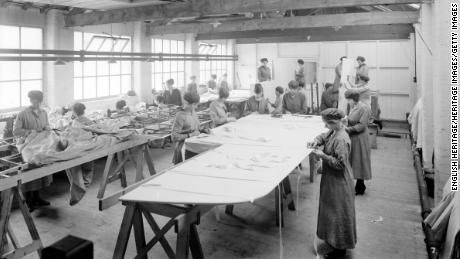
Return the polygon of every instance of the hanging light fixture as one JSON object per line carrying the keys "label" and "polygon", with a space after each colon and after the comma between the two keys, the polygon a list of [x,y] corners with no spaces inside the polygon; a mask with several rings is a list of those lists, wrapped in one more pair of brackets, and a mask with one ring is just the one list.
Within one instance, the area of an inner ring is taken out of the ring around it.
{"label": "hanging light fixture", "polygon": [[63,60],[59,58],[54,62],[54,65],[66,65],[66,62]]}

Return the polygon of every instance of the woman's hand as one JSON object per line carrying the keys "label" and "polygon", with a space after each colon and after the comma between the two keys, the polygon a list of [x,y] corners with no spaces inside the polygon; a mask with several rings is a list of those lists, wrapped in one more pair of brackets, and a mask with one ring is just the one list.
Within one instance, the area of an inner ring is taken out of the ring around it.
{"label": "woman's hand", "polygon": [[190,137],[192,137],[200,135],[200,132],[199,131],[194,131],[188,135],[190,135]]}
{"label": "woman's hand", "polygon": [[236,118],[232,117],[228,117],[227,120],[227,122],[235,122],[236,120]]}
{"label": "woman's hand", "polygon": [[312,152],[320,158],[324,158],[326,155],[323,151],[318,149],[314,149]]}
{"label": "woman's hand", "polygon": [[318,147],[319,146],[317,142],[318,141],[315,141],[307,143],[307,148],[314,149]]}
{"label": "woman's hand", "polygon": [[209,134],[211,134],[211,130],[208,128],[206,128],[202,130],[202,133]]}

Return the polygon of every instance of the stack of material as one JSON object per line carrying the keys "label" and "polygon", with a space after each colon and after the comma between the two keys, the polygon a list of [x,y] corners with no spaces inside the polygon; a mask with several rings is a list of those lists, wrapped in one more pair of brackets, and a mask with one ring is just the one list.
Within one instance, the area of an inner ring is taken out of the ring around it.
{"label": "stack of material", "polygon": [[460,196],[459,192],[450,191],[450,185],[450,181],[445,185],[443,198],[428,216],[424,222],[428,228],[432,231],[436,241],[443,244],[440,256],[441,259],[445,259],[458,258],[452,255],[460,253]]}
{"label": "stack of material", "polygon": [[77,128],[70,128],[59,134],[59,135],[53,131],[42,131],[44,132],[30,134],[22,144],[18,145],[18,148],[22,155],[24,162],[39,166],[56,162],[65,161],[81,157],[92,151],[107,148],[117,143],[127,140],[133,133],[129,131],[122,131],[117,134],[105,135],[94,135],[90,132]]}

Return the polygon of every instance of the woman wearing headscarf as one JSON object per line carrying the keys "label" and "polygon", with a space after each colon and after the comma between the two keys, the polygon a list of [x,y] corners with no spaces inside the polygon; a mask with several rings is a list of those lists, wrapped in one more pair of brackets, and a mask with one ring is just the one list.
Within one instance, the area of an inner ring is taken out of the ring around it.
{"label": "woman wearing headscarf", "polygon": [[346,130],[350,137],[352,145],[350,159],[356,181],[355,191],[357,195],[363,195],[365,191],[366,187],[364,183],[365,180],[370,180],[372,176],[371,169],[371,158],[370,156],[371,152],[368,134],[368,125],[371,114],[370,108],[359,100],[359,93],[353,90],[346,90],[345,96],[351,108],[348,117],[348,125]]}
{"label": "woman wearing headscarf", "polygon": [[253,112],[257,112],[260,114],[268,114],[269,112],[269,104],[268,99],[264,98],[262,85],[260,83],[256,83],[254,89],[254,95],[250,97],[248,101],[247,102],[247,111],[252,113]]}
{"label": "woman wearing headscarf", "polygon": [[[190,137],[196,136],[200,134],[200,124],[198,116],[195,110],[200,100],[200,96],[196,93],[192,92],[186,92],[184,95],[184,101],[182,109],[177,113],[173,124],[172,131],[172,140],[175,144],[175,148],[173,158],[173,163],[177,164],[183,161],[182,156],[182,148],[186,139]],[[196,154],[190,152],[186,150],[185,153],[185,159],[192,157]]]}
{"label": "woman wearing headscarf", "polygon": [[[314,149],[313,151],[318,157],[322,159],[322,174],[320,188],[319,206],[317,232],[317,238],[326,243],[328,252],[324,256],[324,258],[333,258],[344,256],[347,249],[353,249],[357,241],[355,211],[353,186],[352,171],[349,158],[351,147],[351,142],[349,137],[342,122],[345,114],[341,111],[334,108],[330,108],[321,112],[321,116],[329,131],[317,137],[313,143],[309,143],[309,147]],[[322,152],[318,147],[323,147]]]}
{"label": "woman wearing headscarf", "polygon": [[232,117],[229,116],[229,113],[225,102],[229,96],[229,92],[228,88],[224,87],[219,87],[218,92],[219,98],[211,103],[210,106],[210,116],[214,126],[219,126],[224,124],[228,122],[231,122],[236,121],[236,118]]}
{"label": "woman wearing headscarf", "polygon": [[[43,100],[43,93],[37,90],[33,90],[27,93],[31,104],[31,105],[17,115],[14,125],[13,133],[16,138],[25,138],[32,133],[50,130],[47,112],[43,109],[41,107]],[[37,180],[23,184],[22,189],[25,195],[26,202],[31,212],[37,207],[51,205],[48,201],[44,200],[40,197],[39,190],[40,190],[50,185],[52,181],[52,176],[48,176]]]}
{"label": "woman wearing headscarf", "polygon": [[350,84],[355,90],[359,94],[361,102],[362,102],[370,107],[371,105],[371,91],[368,83],[369,83],[370,80],[369,75],[369,70],[368,66],[363,62],[365,62],[365,58],[361,56],[357,57],[358,66],[356,74],[355,82],[354,83],[350,81],[349,77],[348,80]]}

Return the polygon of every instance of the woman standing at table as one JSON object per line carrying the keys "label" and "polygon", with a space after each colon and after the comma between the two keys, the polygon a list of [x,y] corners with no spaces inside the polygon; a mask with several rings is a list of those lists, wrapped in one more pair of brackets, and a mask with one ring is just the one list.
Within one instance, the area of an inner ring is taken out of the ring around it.
{"label": "woman standing at table", "polygon": [[219,94],[219,98],[211,103],[210,106],[210,116],[213,123],[215,127],[225,124],[225,123],[230,122],[236,121],[236,118],[232,117],[229,117],[229,113],[228,113],[225,101],[226,101],[229,96],[229,89],[225,87],[220,87],[218,93]]}
{"label": "woman standing at table", "polygon": [[251,113],[253,112],[257,112],[260,114],[268,114],[269,112],[269,104],[268,99],[264,98],[262,85],[260,83],[256,83],[254,89],[254,95],[250,97],[248,101],[247,102],[247,111]]}
{"label": "woman standing at table", "polygon": [[[47,112],[43,109],[41,107],[43,100],[43,93],[37,90],[33,90],[27,93],[31,104],[31,105],[17,115],[14,125],[13,133],[16,138],[25,138],[32,133],[50,130]],[[26,183],[22,185],[22,191],[24,192],[26,201],[30,211],[33,211],[37,207],[51,205],[48,201],[44,200],[40,197],[39,190],[49,186],[52,181],[52,176],[47,176],[37,180]]]}
{"label": "woman standing at table", "polygon": [[355,191],[357,195],[363,195],[366,189],[364,182],[366,180],[370,180],[372,176],[371,169],[371,163],[370,156],[371,152],[368,134],[368,125],[371,114],[370,108],[365,104],[361,102],[359,93],[354,90],[347,90],[345,93],[345,98],[347,99],[351,109],[348,116],[348,127],[345,128],[350,137],[352,145],[350,159],[356,181]]}
{"label": "woman standing at table", "polygon": [[[357,241],[355,211],[353,187],[352,170],[349,160],[351,145],[350,139],[341,121],[344,117],[344,112],[334,108],[330,108],[321,112],[321,116],[329,131],[317,137],[314,142],[309,144],[309,148],[314,148],[313,152],[322,159],[322,174],[320,186],[320,193],[317,232],[317,238],[326,243],[326,253],[323,258],[336,258],[345,255],[347,249],[353,249]],[[324,146],[323,151],[316,149],[320,146]]]}
{"label": "woman standing at table", "polygon": [[[184,101],[183,105],[182,110],[177,113],[173,124],[172,131],[172,140],[175,144],[173,159],[173,163],[177,164],[183,161],[182,156],[182,150],[185,140],[190,137],[200,135],[200,124],[198,116],[195,111],[200,99],[200,97],[197,93],[193,92],[186,92],[184,95]],[[185,153],[185,160],[195,155],[186,150]]]}
{"label": "woman standing at table", "polygon": [[291,80],[288,85],[289,85],[289,92],[285,93],[283,97],[283,113],[300,114],[307,114],[308,112],[308,108],[306,103],[306,99],[305,95],[301,92],[299,88],[299,84],[297,81]]}

